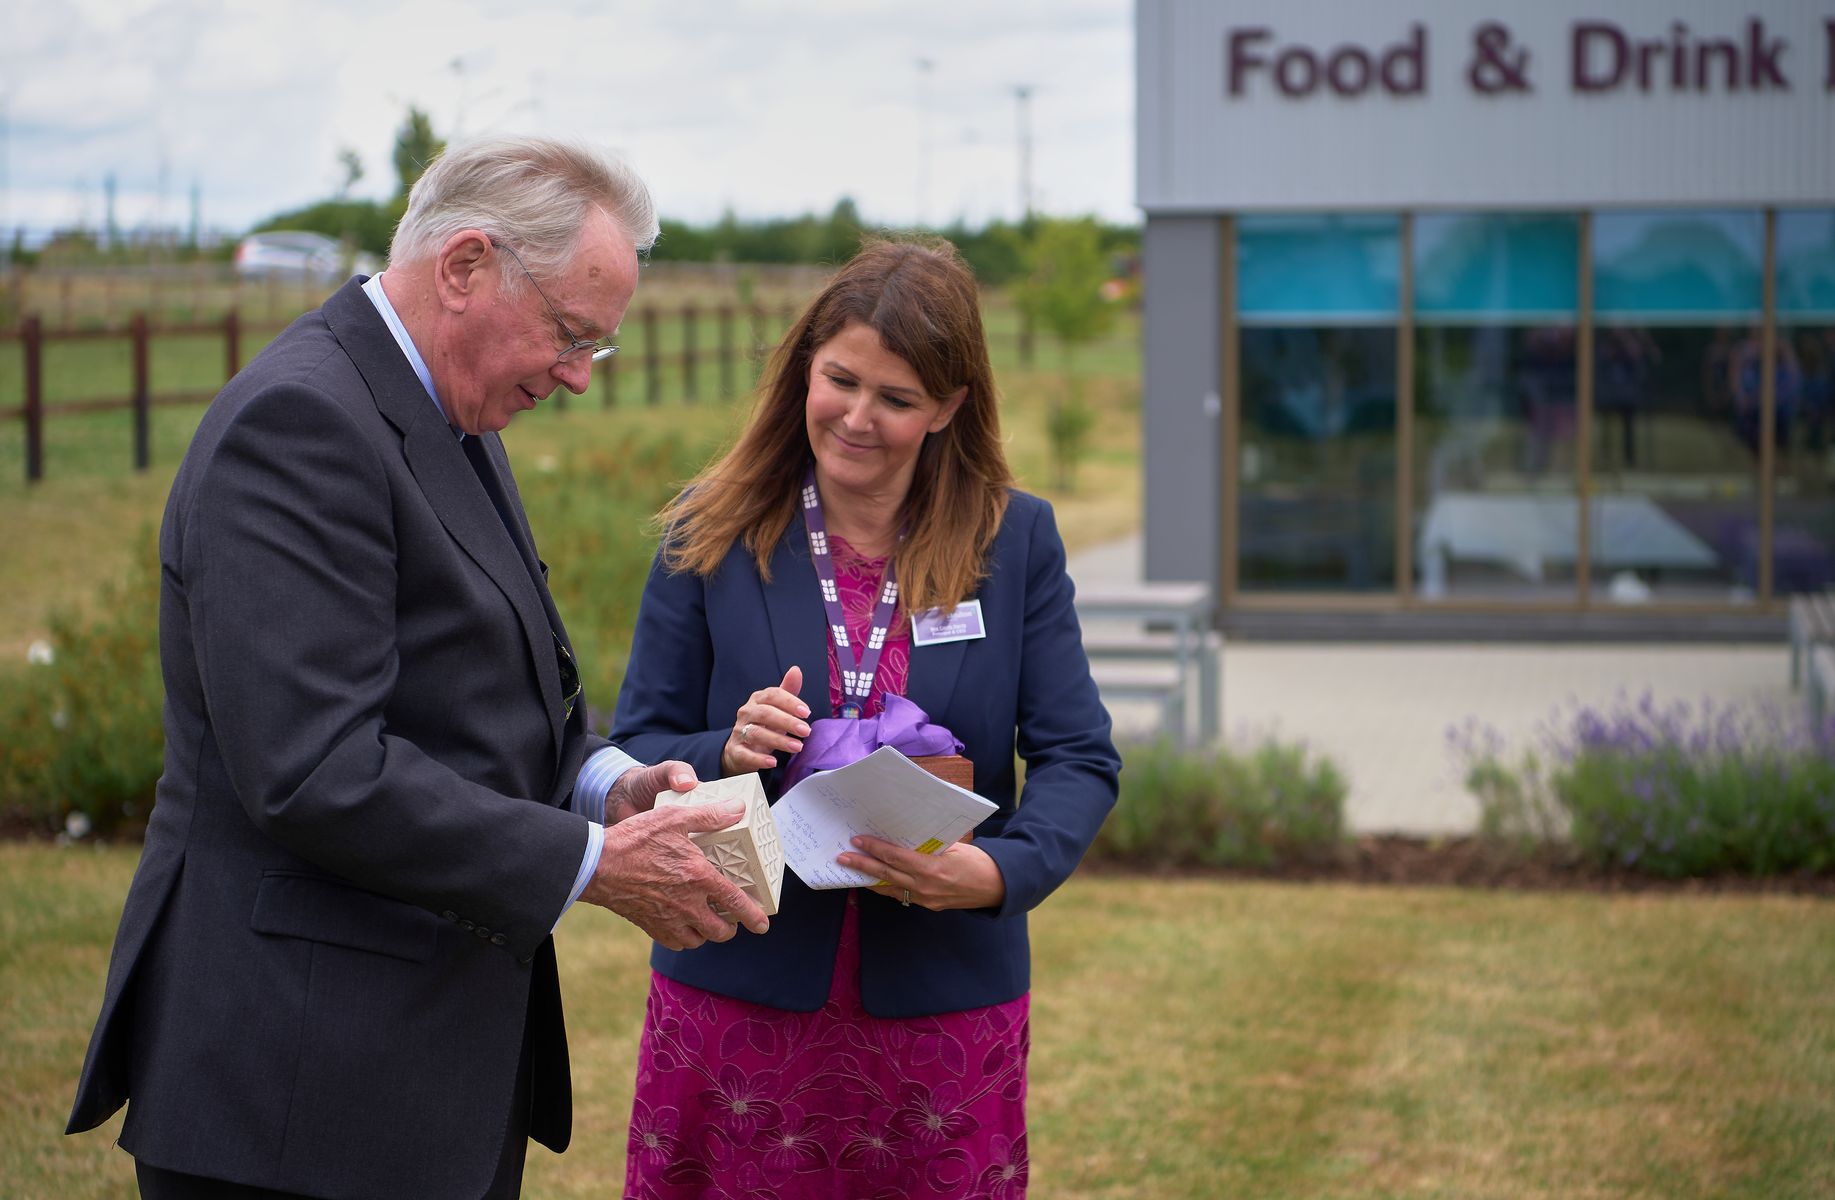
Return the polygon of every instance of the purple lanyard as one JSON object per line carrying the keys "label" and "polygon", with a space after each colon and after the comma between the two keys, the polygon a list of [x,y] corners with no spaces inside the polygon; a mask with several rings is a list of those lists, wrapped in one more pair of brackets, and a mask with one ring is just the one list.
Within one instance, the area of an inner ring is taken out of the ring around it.
{"label": "purple lanyard", "polygon": [[819,579],[830,632],[841,672],[843,700],[839,716],[855,720],[862,716],[896,610],[898,591],[893,560],[889,556],[867,643],[858,655],[852,650],[840,601],[836,572],[832,560],[813,467],[807,471],[801,498],[811,557]]}

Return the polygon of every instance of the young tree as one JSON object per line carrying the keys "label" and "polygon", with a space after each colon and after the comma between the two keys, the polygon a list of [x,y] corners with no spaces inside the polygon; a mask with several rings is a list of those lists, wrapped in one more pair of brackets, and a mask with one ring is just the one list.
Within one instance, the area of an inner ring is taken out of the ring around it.
{"label": "young tree", "polygon": [[336,199],[343,201],[348,199],[353,188],[365,176],[364,168],[360,157],[354,148],[347,146],[341,148],[337,156],[341,178]]}
{"label": "young tree", "polygon": [[1099,228],[1092,218],[1075,219],[1039,219],[1026,255],[1027,275],[1017,289],[1017,300],[1024,314],[1058,341],[1064,378],[1062,390],[1053,394],[1047,413],[1047,432],[1052,454],[1054,486],[1067,490],[1072,486],[1075,467],[1096,418],[1084,399],[1082,381],[1073,373],[1075,349],[1109,331],[1115,318],[1114,305],[1102,295],[1102,287],[1110,275]]}
{"label": "young tree", "polygon": [[398,200],[404,200],[413,185],[445,148],[446,142],[435,135],[428,115],[417,107],[411,106],[397,134],[393,152],[393,161],[399,180]]}

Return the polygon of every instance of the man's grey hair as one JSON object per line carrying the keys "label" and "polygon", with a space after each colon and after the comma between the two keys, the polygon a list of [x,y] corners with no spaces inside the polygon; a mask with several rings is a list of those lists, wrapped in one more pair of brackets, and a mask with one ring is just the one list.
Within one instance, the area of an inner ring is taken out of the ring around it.
{"label": "man's grey hair", "polygon": [[[641,255],[651,247],[660,232],[654,204],[646,185],[623,160],[577,142],[539,137],[488,137],[451,147],[431,164],[410,191],[407,210],[391,239],[390,264],[432,258],[455,232],[473,227],[513,249],[531,273],[544,280],[562,273],[593,210],[603,210]],[[520,271],[505,271],[505,284],[513,293],[525,283]]]}

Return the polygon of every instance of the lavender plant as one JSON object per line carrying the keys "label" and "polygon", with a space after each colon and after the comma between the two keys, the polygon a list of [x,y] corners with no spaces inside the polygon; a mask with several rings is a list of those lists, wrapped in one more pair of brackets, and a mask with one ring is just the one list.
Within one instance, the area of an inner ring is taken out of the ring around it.
{"label": "lavender plant", "polygon": [[1762,875],[1835,869],[1835,721],[1815,726],[1800,715],[1768,707],[1676,703],[1660,706],[1648,692],[1634,702],[1622,695],[1610,708],[1575,705],[1546,724],[1543,752],[1509,760],[1501,738],[1472,724],[1448,732],[1454,748],[1467,761],[1467,785],[1481,804],[1481,828],[1552,843],[1561,836],[1589,862],[1674,878],[1721,873]]}

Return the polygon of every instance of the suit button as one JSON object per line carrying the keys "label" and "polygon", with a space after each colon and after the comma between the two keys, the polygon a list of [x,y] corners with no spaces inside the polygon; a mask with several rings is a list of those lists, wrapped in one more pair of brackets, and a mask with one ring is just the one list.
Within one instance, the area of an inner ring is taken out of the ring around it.
{"label": "suit button", "polygon": [[457,913],[451,910],[447,910],[440,914],[441,918],[450,921],[458,921]]}
{"label": "suit button", "polygon": [[491,934],[490,940],[491,944],[498,946],[502,946],[507,942],[505,936],[500,933]]}
{"label": "suit button", "polygon": [[474,923],[468,920],[462,919],[457,922],[463,930],[472,930],[475,928]]}
{"label": "suit button", "polygon": [[488,939],[491,935],[491,931],[482,925],[474,927],[473,932],[480,938]]}

